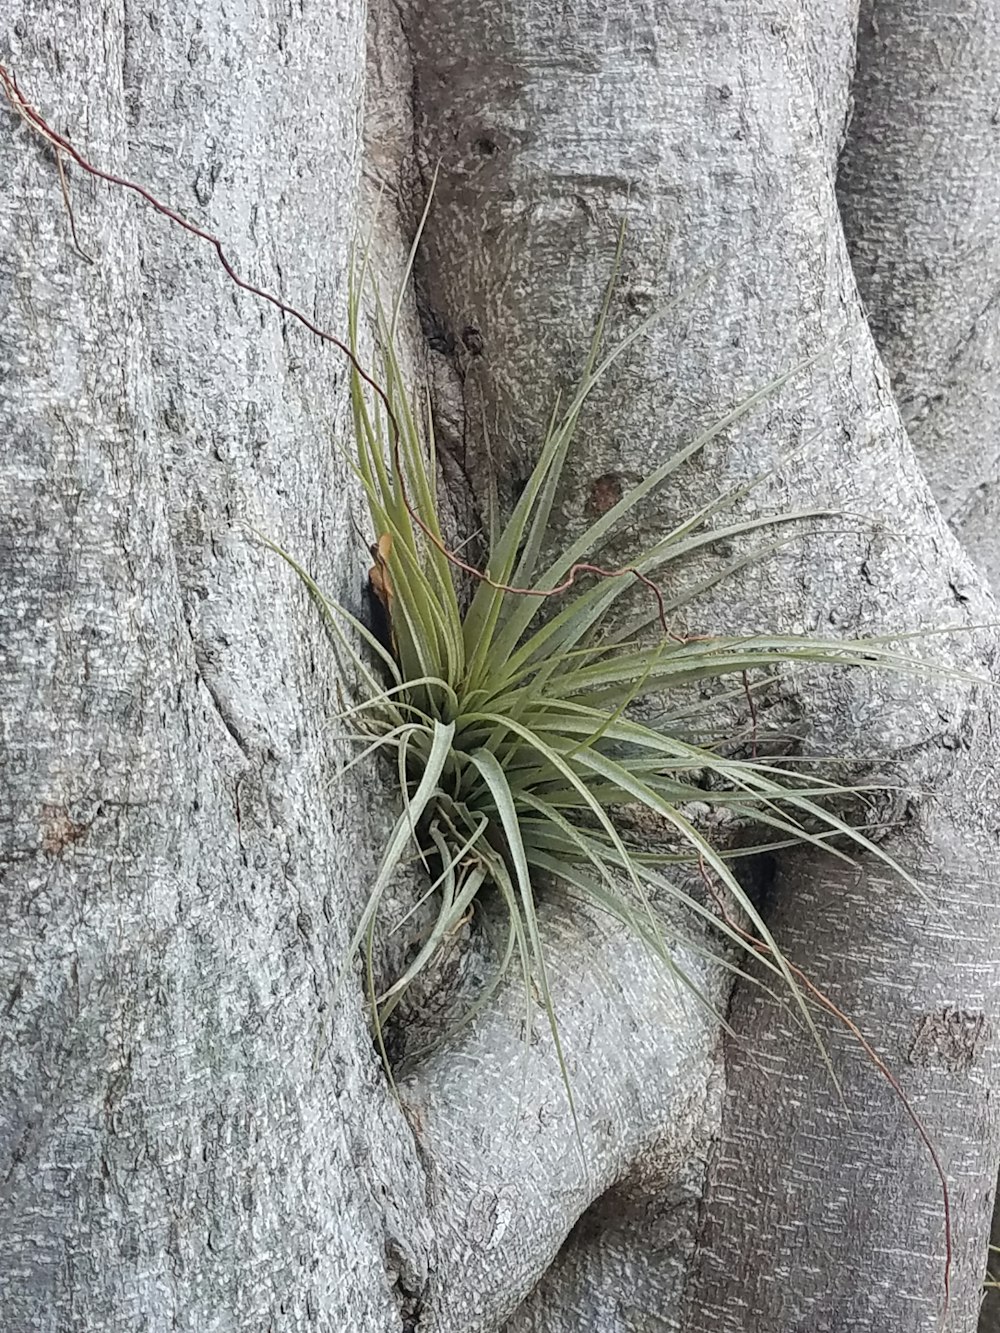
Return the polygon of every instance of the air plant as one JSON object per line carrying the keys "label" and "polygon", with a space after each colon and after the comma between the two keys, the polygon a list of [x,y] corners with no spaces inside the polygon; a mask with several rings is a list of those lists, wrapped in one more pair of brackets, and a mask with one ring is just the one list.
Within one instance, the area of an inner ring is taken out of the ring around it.
{"label": "air plant", "polygon": [[[95,165],[45,120],[2,65],[0,88],[15,115],[54,152],[73,240],[81,254],[62,158],[88,175],[134,194],[166,220],[211,248],[230,281],[340,351],[350,362],[355,445],[351,462],[364,490],[375,535],[371,584],[385,615],[386,641],[323,592],[295,559],[264,538],[301,576],[358,681],[358,696],[343,713],[362,747],[352,765],[380,755],[393,758],[402,804],[348,952],[364,947],[374,1027],[384,1060],[383,1023],[483,893],[494,893],[506,910],[507,938],[499,970],[472,1010],[485,1003],[516,959],[529,1011],[537,989],[548,1017],[571,1108],[573,1104],[535,912],[536,895],[556,883],[623,923],[683,982],[698,990],[675,961],[656,903],[661,896],[675,899],[782,980],[815,1036],[809,1005],[814,1003],[844,1023],[900,1099],[932,1159],[941,1182],[946,1239],[945,1313],[952,1257],[947,1181],[933,1144],[894,1076],[860,1032],[779,950],[732,868],[735,858],[771,847],[810,842],[845,860],[863,850],[918,887],[885,849],[837,813],[838,801],[863,790],[795,769],[790,762],[741,756],[712,733],[712,704],[691,697],[690,688],[738,679],[750,699],[746,673],[795,663],[926,670],[925,664],[892,651],[888,639],[829,641],[800,636],[691,637],[671,632],[670,617],[693,607],[701,594],[780,542],[729,564],[712,578],[664,595],[664,572],[718,542],[815,516],[814,510],[714,524],[750,487],[737,488],[691,513],[625,567],[610,569],[592,562],[618,525],[681,466],[811,362],[803,363],[744,400],[649,474],[552,560],[550,520],[581,410],[594,387],[663,312],[641,323],[607,355],[600,354],[614,281],[610,283],[580,383],[564,412],[555,409],[531,477],[506,523],[491,522],[488,562],[480,570],[445,543],[437,503],[432,421],[410,395],[396,352],[397,299],[390,318],[375,298],[382,383],[362,368],[359,333],[362,278],[349,293],[349,344],[321,328],[298,309],[238,275],[220,237],[188,220],[141,184]],[[437,896],[437,920],[415,957],[381,995],[375,992],[373,957],[378,911],[386,889],[414,848],[429,873],[424,899]],[[691,805],[724,811],[767,840],[754,846],[720,847],[691,814]],[[650,593],[655,609],[628,619],[626,594],[638,581]],[[716,908],[680,886],[678,872],[696,865]],[[638,808],[660,824],[664,839],[639,838],[629,817]],[[665,702],[654,725],[637,717],[635,706],[651,696]],[[463,579],[476,588],[466,600]]]}
{"label": "air plant", "polygon": [[[371,581],[388,633],[381,636],[324,593],[292,557],[272,544],[302,577],[359,684],[342,716],[363,748],[350,764],[387,756],[399,782],[400,809],[348,951],[364,950],[374,1026],[384,1059],[383,1023],[486,892],[503,903],[507,934],[500,967],[477,1001],[478,1010],[513,964],[519,966],[529,1013],[536,993],[547,1015],[564,1078],[566,1071],[536,912],[537,895],[553,883],[580,897],[631,929],[682,982],[698,990],[675,961],[655,900],[677,900],[730,943],[751,951],[784,983],[814,1035],[808,996],[734,870],[734,858],[789,844],[812,843],[845,860],[863,850],[918,887],[882,846],[837,811],[845,796],[862,791],[769,758],[741,756],[713,735],[711,687],[728,681],[749,698],[748,672],[796,663],[920,668],[879,640],[837,641],[768,633],[741,637],[687,636],[671,631],[671,620],[706,591],[782,541],[733,561],[713,577],[663,593],[664,573],[717,543],[827,513],[813,509],[713,523],[751,488],[740,486],[689,514],[621,569],[591,563],[622,521],[686,462],[811,362],[801,364],[748,397],[653,470],[555,558],[545,558],[559,483],[588,394],[664,312],[650,316],[606,354],[601,351],[615,278],[609,284],[580,381],[565,409],[554,411],[532,474],[505,524],[490,523],[488,560],[481,570],[448,549],[439,513],[431,415],[408,390],[396,349],[401,292],[390,314],[374,294],[381,383],[359,371],[363,265],[348,294],[354,446],[350,461],[365,494],[373,533]],[[429,872],[423,901],[436,897],[437,919],[401,975],[377,994],[373,960],[380,903],[401,866],[416,854]],[[753,846],[721,847],[690,812],[693,804],[760,834]],[[634,834],[636,810],[650,816],[662,834],[652,845]],[[710,891],[707,899],[682,887],[683,870],[696,867]],[[622,619],[637,582],[650,594],[647,610]],[[636,717],[636,705],[652,697],[660,704],[655,726]]]}

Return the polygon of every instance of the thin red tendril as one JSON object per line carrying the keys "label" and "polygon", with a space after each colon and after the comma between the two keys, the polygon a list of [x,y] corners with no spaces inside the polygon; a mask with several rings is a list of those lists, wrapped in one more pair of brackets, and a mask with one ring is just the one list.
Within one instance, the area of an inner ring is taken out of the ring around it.
{"label": "thin red tendril", "polygon": [[[617,578],[631,576],[650,590],[656,599],[659,620],[665,635],[676,638],[668,624],[663,595],[657,584],[633,565],[609,569],[585,561],[574,564],[562,582],[548,589],[520,587],[496,581],[489,573],[465,561],[447,546],[428,526],[413,506],[406,489],[400,455],[400,428],[386,392],[363,366],[349,346],[339,338],[318,326],[299,310],[268,291],[249,282],[239,275],[227,257],[222,242],[217,236],[187,219],[155,196],[143,185],[97,166],[82,155],[69,140],[54,130],[24,96],[14,75],[0,64],[0,82],[13,109],[29,126],[55,149],[58,163],[60,153],[64,153],[90,176],[134,193],[171,222],[211,246],[227,276],[237,287],[270,304],[286,315],[296,320],[318,339],[333,346],[345,357],[362,381],[374,391],[384,405],[390,425],[390,443],[394,469],[399,479],[401,497],[412,520],[426,537],[453,566],[500,592],[544,599],[560,595],[571,588],[580,574],[589,573],[601,578]],[[76,239],[76,230],[70,209],[74,241],[84,254]]]}

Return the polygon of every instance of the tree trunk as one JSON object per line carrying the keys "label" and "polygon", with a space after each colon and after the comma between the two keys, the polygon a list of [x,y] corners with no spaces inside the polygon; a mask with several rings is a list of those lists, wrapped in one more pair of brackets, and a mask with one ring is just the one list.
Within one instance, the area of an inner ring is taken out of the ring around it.
{"label": "tree trunk", "polygon": [[[316,345],[236,293],[208,252],[117,191],[67,170],[78,234],[94,263],[74,254],[52,154],[6,113],[2,138],[3,330],[3,689],[4,749],[2,1309],[8,1330],[399,1328],[393,1266],[421,1237],[419,1174],[406,1133],[370,1050],[359,1002],[331,1004],[332,981],[376,854],[380,811],[369,790],[329,787],[338,756],[326,718],[336,706],[323,638],[289,574],[251,540],[247,524],[268,530],[301,551],[333,587],[345,586],[356,566],[333,436],[344,429],[344,372]],[[339,326],[357,186],[363,14],[262,21],[256,10],[60,14],[45,25],[29,5],[14,25],[10,62],[29,96],[101,164],[136,177],[224,234],[241,269],[272,282],[285,265],[297,299]]]}
{"label": "tree trunk", "polygon": [[[550,896],[541,917],[580,1120],[580,1154],[551,1040],[523,1032],[516,984],[389,1088],[366,1027],[361,981],[335,985],[395,804],[376,766],[333,781],[343,760],[334,665],[308,599],[251,528],[290,547],[328,591],[357,604],[369,559],[351,523],[363,511],[336,443],[348,437],[346,366],[295,323],[233,288],[212,252],[128,195],[67,168],[78,254],[51,149],[8,114],[0,136],[3,428],[3,927],[0,945],[0,1288],[7,1329],[553,1331],[917,1333],[939,1327],[945,1257],[941,1184],[900,1100],[841,1024],[822,1024],[840,1090],[785,1005],[703,957],[687,922],[666,923],[728,1028],[687,1000],[629,935]],[[993,303],[1000,253],[991,207],[995,15],[970,4],[942,19],[930,5],[855,7],[847,0],[757,6],[460,0],[387,4],[361,6],[65,13],[16,0],[7,60],[29,99],[82,150],[221,236],[238,271],[342,333],[350,245],[382,189],[373,253],[381,273],[397,271],[440,163],[406,336],[415,373],[430,380],[455,524],[471,528],[492,466],[508,503],[527,474],[554,398],[579,376],[624,214],[629,227],[611,324],[619,331],[674,296],[679,305],[594,393],[559,503],[561,535],[749,392],[817,357],[646,505],[617,548],[621,557],[712,493],[769,475],[743,501],[757,511],[824,506],[843,513],[705,598],[690,632],[796,629],[851,636],[959,626],[918,646],[936,662],[987,675],[995,655],[990,592],[996,533],[967,516],[996,483]],[[805,748],[888,780],[879,836],[926,887],[926,903],[866,859],[851,871],[810,850],[778,854],[757,886],[778,943],[869,1037],[927,1128],[949,1180],[953,1250],[949,1333],[976,1328],[1000,1138],[996,1101],[998,759],[990,693],[964,676],[797,669],[782,687]],[[920,69],[943,67],[923,119]]]}

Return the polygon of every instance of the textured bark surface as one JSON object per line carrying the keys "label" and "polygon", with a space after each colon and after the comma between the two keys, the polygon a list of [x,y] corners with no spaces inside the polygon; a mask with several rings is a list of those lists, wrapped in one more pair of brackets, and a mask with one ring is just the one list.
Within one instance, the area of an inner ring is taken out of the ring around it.
{"label": "textured bark surface", "polygon": [[943,511],[994,585],[1000,580],[1000,403],[996,391],[1000,321],[1000,11],[995,4],[971,0],[907,3],[865,0],[860,21],[854,115],[838,182],[844,222],[857,280],[910,437]]}
{"label": "textured bark surface", "polygon": [[[420,1217],[389,1213],[421,1202],[408,1135],[371,1052],[355,997],[331,1005],[332,979],[376,849],[378,818],[349,786],[327,797],[336,752],[323,717],[334,705],[322,636],[287,571],[251,541],[247,521],[288,542],[338,587],[358,577],[332,435],[342,425],[344,374],[302,334],[235,294],[211,256],[118,193],[69,172],[80,239],[97,261],[90,267],[72,251],[53,158],[6,115],[0,137],[2,536],[3,887],[1,892],[0,1305],[7,1330],[399,1328],[390,1256],[420,1236]],[[53,5],[12,15],[10,59],[26,91],[97,160],[140,178],[227,237],[244,272],[281,283],[278,261],[294,273],[295,300],[340,323],[357,172],[363,24],[360,12],[263,20],[255,7],[107,12]]]}
{"label": "textured bark surface", "polygon": [[[6,1329],[206,1329],[748,1333],[920,1333],[938,1327],[943,1259],[941,1189],[899,1101],[837,1024],[823,1026],[844,1101],[788,1009],[704,960],[677,920],[679,958],[730,1022],[730,1037],[617,930],[553,898],[543,920],[580,1127],[580,1152],[548,1033],[525,1033],[518,987],[401,1078],[397,1105],[370,1046],[359,986],[333,987],[393,807],[376,774],[337,786],[332,660],[301,590],[248,533],[247,522],[289,545],[334,593],[356,600],[367,561],[349,521],[355,503],[333,439],[345,430],[345,368],[296,327],[229,286],[211,255],[124,196],[69,172],[78,230],[96,265],[73,253],[52,155],[7,117],[0,135],[0,432],[3,885],[0,891],[0,1289]],[[454,524],[469,528],[491,462],[508,500],[528,471],[554,397],[578,375],[625,212],[630,226],[612,323],[620,329],[702,279],[594,395],[558,511],[563,532],[742,397],[808,356],[824,354],[650,501],[619,545],[623,555],[701,498],[775,470],[742,501],[745,512],[820,504],[848,511],[712,594],[689,629],[788,627],[851,635],[983,622],[994,613],[983,581],[955,535],[976,487],[992,478],[992,317],[980,310],[997,263],[985,117],[994,37],[984,9],[881,6],[858,19],[852,3],[691,4],[377,3],[367,19],[357,4],[329,8],[181,5],[85,16],[55,3],[13,14],[6,60],[53,123],[103,164],[140,179],[229,241],[237,267],[334,329],[342,328],[349,243],[381,188],[375,260],[391,276],[407,250],[435,162],[441,174],[418,270],[406,355],[432,382]],[[845,875],[811,854],[782,855],[761,891],[778,941],[865,1031],[895,1071],[938,1147],[951,1185],[955,1246],[950,1333],[975,1328],[998,1147],[995,1022],[999,1004],[996,749],[987,692],[958,677],[899,678],[847,671],[795,673],[776,706],[812,751],[859,756],[905,789],[880,807],[893,850],[928,886],[926,904],[868,863]],[[922,147],[912,51],[943,53],[934,135],[966,122],[959,153]],[[996,644],[983,632],[926,643],[935,659],[988,672]]]}
{"label": "textured bark surface", "polygon": [[[760,626],[761,619],[852,632],[958,622],[990,611],[966,557],[947,533],[914,458],[856,297],[833,189],[832,159],[846,120],[836,48],[817,59],[815,26],[792,3],[762,15],[670,6],[621,14],[584,2],[551,9],[453,4],[432,23],[423,12],[412,24],[418,130],[426,161],[443,163],[423,261],[432,324],[454,350],[466,393],[465,456],[474,483],[482,465],[476,425],[489,421],[501,477],[523,477],[552,399],[580,364],[622,211],[631,216],[619,319],[650,308],[708,270],[708,286],[652,335],[598,394],[585,426],[586,450],[566,489],[562,517],[579,524],[594,490],[609,476],[631,481],[722,409],[797,360],[834,345],[827,360],[727,437],[642,520],[650,532],[706,488],[757,475],[797,441],[806,447],[754,504],[830,502],[882,521],[816,538],[742,587],[731,582],[705,614],[713,624]],[[646,1327],[701,1329],[919,1329],[932,1327],[941,1296],[942,1214],[924,1150],[855,1048],[837,1059],[848,1111],[828,1085],[819,1060],[757,991],[739,988],[730,1016],[741,1042],[733,1046],[698,1211],[685,1237],[675,1175],[660,1180],[660,1198],[618,1196],[618,1226],[584,1225],[512,1328]],[[933,782],[941,789],[933,813],[914,802],[895,851],[925,871],[935,917],[864,866],[853,897],[823,867],[790,857],[773,888],[780,941],[873,1034],[943,1148],[955,1194],[957,1251],[951,1327],[974,1325],[990,1196],[981,1147],[996,1148],[988,1042],[979,1040],[968,1068],[937,1053],[909,1064],[917,1034],[947,1006],[977,1022],[996,1011],[996,886],[990,861],[993,745],[973,720],[983,701],[955,682],[891,681],[853,673],[800,682],[795,696],[810,746],[878,755],[908,783]],[[675,1265],[663,1263],[658,1236],[670,1234]],[[864,1107],[856,1135],[836,1129]],[[970,768],[954,759],[967,745],[979,755]],[[971,663],[991,646],[958,648]],[[754,1051],[776,1075],[762,1078]],[[984,795],[969,811],[971,784]]]}

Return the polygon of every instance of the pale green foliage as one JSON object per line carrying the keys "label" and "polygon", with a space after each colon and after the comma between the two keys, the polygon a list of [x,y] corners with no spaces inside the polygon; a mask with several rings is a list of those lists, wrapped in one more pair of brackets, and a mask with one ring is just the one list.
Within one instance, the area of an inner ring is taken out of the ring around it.
{"label": "pale green foliage", "polygon": [[[776,635],[688,640],[663,634],[651,592],[647,611],[622,625],[621,609],[635,600],[635,576],[599,577],[585,573],[564,592],[551,598],[504,590],[508,586],[544,592],[565,581],[576,563],[594,558],[619,523],[686,461],[789,378],[765,386],[660,465],[555,559],[543,562],[559,481],[587,395],[653,321],[642,323],[608,355],[599,359],[610,288],[580,384],[565,410],[554,414],[532,475],[505,526],[492,533],[487,572],[463,609],[460,572],[449,557],[439,522],[429,415],[412,400],[397,359],[394,320],[376,301],[381,384],[399,429],[398,444],[383,402],[352,374],[356,470],[366,495],[374,538],[391,536],[387,567],[392,589],[393,654],[341,607],[329,601],[296,564],[361,682],[361,696],[346,713],[365,749],[393,756],[402,807],[350,947],[352,954],[365,941],[374,1017],[381,1043],[381,1023],[485,890],[494,891],[504,903],[508,934],[499,976],[517,959],[529,1007],[533,991],[541,997],[562,1060],[536,915],[536,896],[545,884],[559,884],[622,922],[676,972],[654,899],[673,898],[742,948],[745,939],[703,901],[679,889],[670,867],[696,865],[724,891],[750,931],[769,948],[761,961],[784,980],[811,1027],[804,995],[732,868],[735,851],[718,847],[685,811],[689,803],[727,808],[729,818],[760,830],[759,847],[811,841],[844,858],[852,845],[898,868],[885,851],[837,814],[830,801],[846,788],[768,760],[739,758],[709,737],[703,686],[729,677],[741,693],[744,672],[791,663],[913,665],[876,642],[836,642]],[[372,948],[380,902],[399,865],[417,850],[425,861],[438,907],[437,921],[416,957],[382,995],[374,995]],[[631,563],[658,584],[668,570],[713,543],[809,517],[805,512],[712,524],[748,487],[693,512]],[[746,555],[713,577],[663,599],[667,617],[748,562]],[[656,728],[635,720],[632,706],[649,695],[669,702]],[[628,814],[642,808],[658,827],[655,839],[637,840]],[[350,299],[350,346],[358,356],[361,296],[356,285]]]}

